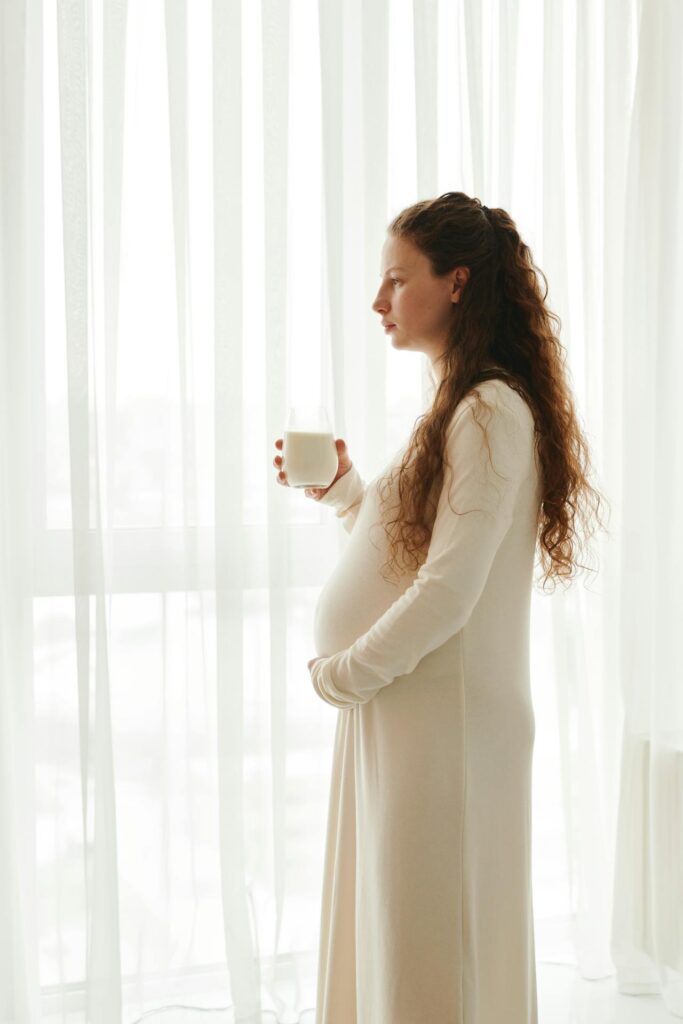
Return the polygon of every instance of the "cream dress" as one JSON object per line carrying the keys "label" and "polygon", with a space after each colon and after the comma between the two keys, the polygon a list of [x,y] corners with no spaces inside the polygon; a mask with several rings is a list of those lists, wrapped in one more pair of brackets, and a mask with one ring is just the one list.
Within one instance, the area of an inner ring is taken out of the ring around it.
{"label": "cream dress", "polygon": [[400,461],[404,447],[366,487],[354,466],[321,499],[336,511],[349,535],[342,557],[320,593],[315,620],[316,661],[311,674],[315,692],[337,710],[326,840],[318,962],[316,1024],[537,1024],[537,1010],[531,870],[531,785],[535,725],[529,679],[529,616],[540,494],[533,414],[524,399],[504,381],[490,378],[478,387],[489,408],[477,414],[487,431],[491,457],[469,393],[455,410],[448,427],[444,478],[427,558],[421,570],[403,575],[400,583],[384,581],[380,571],[389,551],[379,518],[378,478]]}

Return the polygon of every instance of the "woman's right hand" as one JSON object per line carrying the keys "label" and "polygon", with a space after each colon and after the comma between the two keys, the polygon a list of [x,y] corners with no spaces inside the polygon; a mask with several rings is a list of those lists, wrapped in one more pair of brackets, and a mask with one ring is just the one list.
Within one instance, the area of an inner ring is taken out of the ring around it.
{"label": "woman's right hand", "polygon": [[[320,500],[330,490],[337,480],[351,469],[353,464],[348,454],[346,443],[343,439],[335,439],[338,458],[338,470],[332,482],[325,488],[305,488],[304,493],[315,500]],[[290,486],[287,481],[286,474],[281,468],[282,464],[282,456],[277,454],[273,460],[273,465],[279,470],[276,480],[279,485]],[[275,440],[275,447],[281,451],[283,446],[283,438]]]}

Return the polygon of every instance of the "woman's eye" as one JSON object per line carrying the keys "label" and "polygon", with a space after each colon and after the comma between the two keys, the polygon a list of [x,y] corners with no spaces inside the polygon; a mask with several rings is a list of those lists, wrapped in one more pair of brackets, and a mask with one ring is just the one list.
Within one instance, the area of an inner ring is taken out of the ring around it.
{"label": "woman's eye", "polygon": [[397,279],[391,278],[390,280],[395,284],[400,283]]}

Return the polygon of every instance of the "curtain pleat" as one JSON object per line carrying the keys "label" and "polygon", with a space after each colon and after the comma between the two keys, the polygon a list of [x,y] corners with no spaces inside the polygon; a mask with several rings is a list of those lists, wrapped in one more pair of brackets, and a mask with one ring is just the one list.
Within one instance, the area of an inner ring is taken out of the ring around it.
{"label": "curtain pleat", "polygon": [[[288,126],[290,113],[289,95],[290,1],[264,0],[261,8],[263,176],[264,247],[262,289],[264,305],[265,371],[265,433],[263,455],[264,464],[272,465],[275,438],[283,437],[287,411],[287,289],[290,268],[289,257],[290,227],[288,219],[290,151]],[[286,685],[288,606],[292,591],[289,586],[290,537],[278,512],[278,495],[269,488],[267,499],[267,529],[265,536],[269,587],[267,599],[268,623],[270,762],[271,801],[269,827],[272,846],[272,889],[273,909],[269,922],[271,931],[267,938],[274,959],[265,983],[277,994],[275,966],[280,951],[281,933],[285,909],[286,887],[287,699]],[[248,667],[243,676],[248,686]]]}
{"label": "curtain pleat", "polygon": [[214,341],[214,464],[215,484],[214,517],[216,632],[216,718],[219,843],[222,918],[225,952],[236,1019],[253,1020],[260,1002],[259,940],[245,858],[245,801],[243,783],[245,749],[244,718],[244,691],[254,684],[244,657],[243,630],[245,573],[243,516],[245,484],[240,453],[244,445],[243,364],[242,355],[243,315],[242,116],[243,102],[242,67],[242,17],[240,3],[213,1],[211,10],[212,52],[213,203]]}
{"label": "curtain pleat", "polygon": [[[0,641],[0,922],[0,1019],[39,1020],[39,966],[36,955],[39,939],[36,887],[36,788],[33,768],[36,756],[34,699],[30,684],[34,643],[32,608],[34,552],[33,538],[32,435],[34,429],[30,382],[33,353],[39,350],[42,312],[41,272],[32,277],[33,267],[40,266],[42,201],[41,160],[41,120],[40,14],[33,5],[5,4],[0,6],[0,311]],[[38,292],[32,300],[30,281]]]}
{"label": "curtain pleat", "polygon": [[[359,144],[362,148],[362,183],[359,212],[361,216],[359,246],[362,258],[354,263],[362,268],[363,276],[357,293],[362,302],[362,312],[354,325],[356,329],[346,337],[351,395],[358,386],[363,399],[358,412],[358,426],[353,438],[359,446],[352,457],[361,465],[368,464],[370,443],[373,451],[386,451],[387,394],[384,387],[376,387],[374,382],[386,380],[387,352],[382,344],[367,344],[366,339],[375,336],[377,319],[371,307],[376,294],[381,270],[380,251],[387,224],[389,138],[387,129],[389,113],[389,0],[378,0],[372,4],[360,3],[360,33],[350,39],[351,59],[361,70],[361,96],[358,114]],[[350,216],[348,230],[352,231],[354,218]],[[325,63],[325,54],[321,52],[321,65]]]}
{"label": "curtain pleat", "polygon": [[122,1009],[118,890],[117,832],[110,696],[109,628],[105,598],[108,588],[104,556],[104,520],[100,488],[102,477],[98,428],[102,415],[94,385],[92,199],[92,29],[86,0],[58,0],[57,10],[64,259],[73,566],[78,687],[85,928],[85,970],[88,1018],[111,1022],[120,1021]]}
{"label": "curtain pleat", "polygon": [[669,1012],[683,1017],[683,740],[682,657],[678,634],[683,616],[680,579],[683,557],[679,524],[683,510],[683,477],[678,383],[683,365],[680,340],[680,282],[682,278],[683,198],[681,187],[683,136],[683,75],[680,49],[683,36],[683,10],[678,3],[645,1],[639,8],[638,59],[626,164],[625,223],[622,271],[623,331],[621,446],[620,541],[619,665],[624,707],[622,769],[615,851],[614,901],[611,950],[620,991],[632,993],[660,992]]}
{"label": "curtain pleat", "polygon": [[417,196],[427,198],[436,194],[438,189],[438,140],[437,131],[438,95],[438,73],[437,52],[438,30],[438,0],[413,0],[414,77],[415,81],[417,179]]}
{"label": "curtain pleat", "polygon": [[323,263],[323,292],[329,312],[329,346],[330,368],[333,390],[333,411],[342,437],[346,431],[344,394],[346,353],[343,341],[346,334],[345,314],[347,287],[344,275],[345,267],[344,253],[345,229],[348,216],[346,183],[348,167],[344,133],[344,5],[318,1],[321,105],[323,201],[323,236],[324,240]]}

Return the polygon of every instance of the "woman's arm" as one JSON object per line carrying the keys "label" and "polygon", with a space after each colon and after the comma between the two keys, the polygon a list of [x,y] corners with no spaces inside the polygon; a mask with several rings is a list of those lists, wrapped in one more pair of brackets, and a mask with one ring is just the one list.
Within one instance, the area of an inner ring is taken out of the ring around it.
{"label": "woman's arm", "polygon": [[353,464],[350,469],[335,482],[319,500],[322,503],[330,506],[335,510],[337,517],[341,519],[344,527],[349,534],[353,530],[366,488],[367,487],[356,468]]}
{"label": "woman's arm", "polygon": [[[532,414],[522,398],[516,403],[501,397],[495,389],[485,389],[492,407],[490,416],[479,423],[474,416],[472,395],[458,406],[448,430],[443,484],[427,556],[413,583],[368,630],[347,649],[317,661],[310,670],[314,687],[321,698],[342,709],[367,702],[396,678],[412,672],[423,657],[440,646],[465,626],[481,595],[497,551],[512,522],[514,506],[521,482],[527,475],[533,455],[534,426]],[[483,430],[486,425],[490,457]]]}

